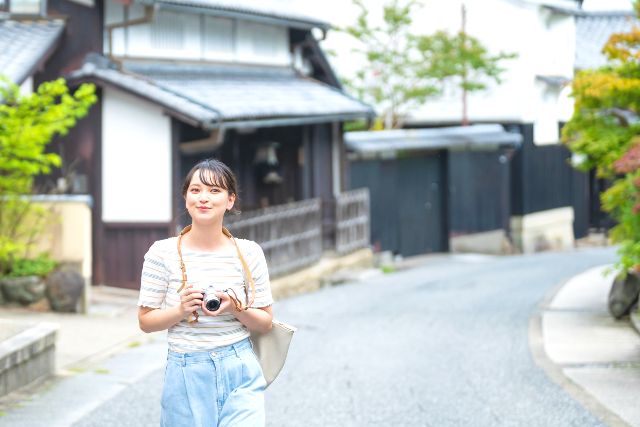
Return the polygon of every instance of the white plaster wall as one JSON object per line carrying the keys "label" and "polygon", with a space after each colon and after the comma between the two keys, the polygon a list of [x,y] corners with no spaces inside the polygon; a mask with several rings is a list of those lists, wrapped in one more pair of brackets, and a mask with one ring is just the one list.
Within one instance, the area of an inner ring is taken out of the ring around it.
{"label": "white plaster wall", "polygon": [[[502,63],[507,70],[503,76],[503,84],[499,86],[491,84],[490,89],[479,94],[468,94],[468,115],[471,120],[504,120],[521,121],[525,115],[533,97],[532,86],[532,58],[523,47],[530,34],[535,33],[535,14],[533,10],[509,2],[498,0],[486,0],[481,4],[473,0],[465,2],[467,14],[466,31],[471,35],[477,38],[494,54],[501,52],[515,52],[519,54],[518,59]],[[427,0],[425,7],[430,12],[416,17],[416,22],[427,34],[440,30],[447,30],[452,33],[461,29],[461,0],[452,0],[444,4],[435,0]],[[425,122],[450,121],[460,121],[462,116],[461,92],[452,86],[442,98],[428,101],[424,107],[417,110],[412,114],[412,121]]]}
{"label": "white plaster wall", "polygon": [[[512,52],[518,55],[517,59],[502,61],[506,70],[502,77],[503,81],[501,85],[490,83],[488,91],[472,94],[468,97],[468,112],[470,120],[486,120],[534,122],[536,128],[535,132],[542,142],[557,141],[557,120],[557,94],[544,83],[536,84],[536,75],[572,76],[575,40],[573,19],[551,14],[535,4],[503,0],[466,0],[467,18],[467,32],[481,41],[493,55],[499,52]],[[413,120],[428,122],[461,120],[461,95],[459,90],[450,90],[449,95],[429,102],[413,114]],[[448,11],[441,16],[439,11],[444,9],[442,2],[430,0],[428,5],[432,11],[422,28],[444,29],[448,28],[459,29],[461,24],[460,1],[447,2]],[[448,19],[449,25],[439,24]]]}
{"label": "white plaster wall", "polygon": [[571,95],[572,89],[570,85],[566,85],[568,86],[563,87],[559,95],[558,100],[558,117],[560,121],[566,122],[570,120],[574,112],[574,100]]}
{"label": "white plaster wall", "polygon": [[249,63],[270,63],[274,65],[289,65],[292,61],[292,56],[289,50],[289,38],[288,29],[284,27],[263,24],[238,20],[235,43],[236,57],[237,61]]}
{"label": "white plaster wall", "polygon": [[200,17],[196,14],[187,14],[160,10],[156,13],[153,23],[128,27],[127,51],[128,56],[144,58],[189,59],[201,59],[201,34]]}
{"label": "white plaster wall", "polygon": [[20,85],[20,94],[24,96],[27,96],[32,94],[34,89],[33,85],[33,78],[34,77],[30,76]]}
{"label": "white plaster wall", "polygon": [[[575,20],[570,16],[555,14],[548,10],[540,8],[538,12],[539,35],[531,49],[535,51],[535,74],[543,76],[561,76],[570,79],[573,75],[573,67],[575,55]],[[539,145],[558,143],[560,138],[559,131],[559,122],[567,120],[566,107],[568,93],[562,87],[550,85],[540,81],[536,81],[534,87],[537,93],[536,100],[532,108],[524,118],[528,121],[534,121],[534,142]],[[573,109],[573,101],[569,99],[571,109]]]}
{"label": "white plaster wall", "polygon": [[171,198],[172,194],[171,167],[171,133],[170,120],[159,107],[114,89],[105,89],[103,93],[102,106],[102,220],[106,222],[167,222],[171,220]]}
{"label": "white plaster wall", "polygon": [[534,99],[530,113],[534,128],[534,143],[537,145],[544,145],[555,144],[559,142],[559,106],[560,88],[552,86],[540,81],[535,81],[534,86],[537,93],[538,97]]}
{"label": "white plaster wall", "polygon": [[[292,64],[292,56],[290,52],[288,27],[274,25],[266,25],[248,21],[208,16],[202,14],[177,12],[159,9],[155,14],[153,21],[147,24],[134,25],[127,28],[113,28],[111,49],[114,56],[170,60],[218,61],[286,66]],[[126,16],[124,7],[113,0],[106,0],[105,5],[104,23],[111,24],[123,22]],[[135,2],[129,7],[128,20],[144,17],[144,6]],[[109,34],[105,28],[104,37],[104,53],[109,52]]]}

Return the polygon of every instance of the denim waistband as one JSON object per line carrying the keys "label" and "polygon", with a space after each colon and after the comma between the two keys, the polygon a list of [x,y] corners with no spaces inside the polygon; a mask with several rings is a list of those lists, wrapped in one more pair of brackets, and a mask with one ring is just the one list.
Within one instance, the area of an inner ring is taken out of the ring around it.
{"label": "denim waistband", "polygon": [[186,353],[181,353],[169,350],[167,358],[169,360],[179,362],[183,365],[204,361],[204,360],[219,359],[234,355],[238,355],[241,351],[253,348],[248,337],[238,342],[230,345],[215,348],[209,351],[202,351]]}

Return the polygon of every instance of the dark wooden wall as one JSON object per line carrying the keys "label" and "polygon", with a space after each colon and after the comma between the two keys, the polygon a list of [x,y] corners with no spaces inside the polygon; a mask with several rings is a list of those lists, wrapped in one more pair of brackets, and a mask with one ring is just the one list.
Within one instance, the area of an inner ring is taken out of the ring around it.
{"label": "dark wooden wall", "polygon": [[104,269],[103,273],[104,283],[113,286],[134,289],[139,289],[142,268],[145,254],[154,241],[167,238],[168,234],[167,224],[153,224],[105,223],[104,229],[103,245],[100,249],[101,261]]}
{"label": "dark wooden wall", "polygon": [[48,0],[48,16],[65,18],[65,30],[60,41],[60,46],[47,62],[45,70],[37,76],[39,81],[48,80],[67,74],[81,66],[86,55],[91,52],[102,52],[103,44],[103,1],[97,1],[95,6],[89,7],[67,0]]}
{"label": "dark wooden wall", "polygon": [[351,189],[366,187],[370,192],[371,230],[371,240],[376,250],[387,250],[406,256],[432,252],[448,251],[447,176],[447,153],[443,151],[438,153],[416,153],[408,157],[386,160],[358,160],[350,162],[349,175],[349,184]]}
{"label": "dark wooden wall", "polygon": [[[199,161],[208,157],[215,157],[229,165],[238,178],[240,206],[242,210],[249,210],[317,197],[325,199],[332,198],[332,160],[331,145],[333,136],[330,124],[321,125],[262,128],[250,133],[244,133],[233,130],[226,131],[224,144],[215,151],[191,155],[181,155],[180,168],[180,176],[184,177],[190,168]],[[254,162],[256,151],[261,144],[269,141],[278,142],[277,156],[279,161],[279,172],[283,179],[282,184],[265,184],[259,179]],[[205,137],[203,135],[194,135],[193,139]],[[182,129],[189,126],[181,125]]]}
{"label": "dark wooden wall", "polygon": [[[299,126],[268,128],[258,129],[254,132],[245,134],[232,130],[226,132],[223,145],[218,149],[214,151],[190,155],[180,154],[179,179],[180,188],[183,179],[191,168],[201,160],[212,157],[217,158],[225,163],[232,169],[238,180],[239,194],[239,200],[238,207],[243,211],[249,211],[262,207],[278,205],[303,199],[303,171],[299,161],[304,129]],[[266,184],[259,179],[254,162],[256,151],[261,144],[271,141],[278,143],[277,154],[279,165],[278,171],[283,179],[281,184]],[[177,195],[176,200],[181,200],[181,195]],[[181,130],[189,126],[181,125]]]}
{"label": "dark wooden wall", "polygon": [[454,236],[500,229],[508,230],[510,223],[510,185],[509,155],[503,150],[496,151],[477,151],[451,152],[449,159],[449,189],[450,235]]}
{"label": "dark wooden wall", "polygon": [[512,215],[523,215],[561,207],[573,207],[575,216],[574,225],[575,238],[583,237],[588,233],[591,198],[589,191],[589,175],[576,170],[570,165],[571,153],[564,145],[559,144],[538,146],[533,143],[533,125],[529,124],[516,125],[524,138],[522,146],[516,151],[511,164],[512,185],[511,189]]}

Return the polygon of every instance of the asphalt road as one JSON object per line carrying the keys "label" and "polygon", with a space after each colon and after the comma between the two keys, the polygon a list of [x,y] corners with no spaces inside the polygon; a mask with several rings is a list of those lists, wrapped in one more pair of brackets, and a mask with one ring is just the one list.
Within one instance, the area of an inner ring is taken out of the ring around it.
{"label": "asphalt road", "polygon": [[[267,392],[267,425],[272,426],[566,426],[599,426],[603,424],[551,381],[533,361],[529,348],[529,319],[536,312],[541,301],[562,281],[590,267],[613,262],[613,250],[600,248],[567,253],[547,253],[528,256],[500,257],[469,256],[431,257],[418,267],[376,277],[365,282],[338,286],[276,303],[277,317],[299,327],[293,343],[285,370]],[[156,370],[103,403],[73,426],[79,427],[135,426],[159,426],[159,407],[163,370]]]}

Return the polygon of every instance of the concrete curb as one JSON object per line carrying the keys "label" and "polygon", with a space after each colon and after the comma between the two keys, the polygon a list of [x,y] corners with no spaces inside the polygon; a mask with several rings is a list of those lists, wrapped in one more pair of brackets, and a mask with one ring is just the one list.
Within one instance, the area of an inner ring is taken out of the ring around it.
{"label": "concrete curb", "polygon": [[529,325],[529,345],[532,357],[534,361],[546,374],[550,379],[564,390],[588,410],[607,425],[613,427],[630,427],[630,425],[619,416],[608,408],[581,386],[573,381],[564,374],[561,366],[552,361],[547,355],[544,343],[543,328],[542,324],[544,312],[549,309],[551,303],[555,297],[565,285],[569,282],[570,278],[559,283],[547,292],[535,311],[530,318]]}
{"label": "concrete curb", "polygon": [[55,370],[55,343],[58,326],[51,323],[42,322],[35,324],[0,342],[0,396],[3,396],[25,386],[53,375]]}
{"label": "concrete curb", "polygon": [[[130,349],[106,360],[94,368],[81,371],[65,378],[56,377],[43,386],[32,390],[27,390],[14,401],[4,403],[10,410],[0,418],[0,425],[7,426],[52,427],[69,427],[87,416],[93,411],[116,396],[132,384],[163,368],[166,363],[166,348],[167,344],[165,340],[157,340],[144,346]],[[38,398],[30,398],[34,393]]]}

